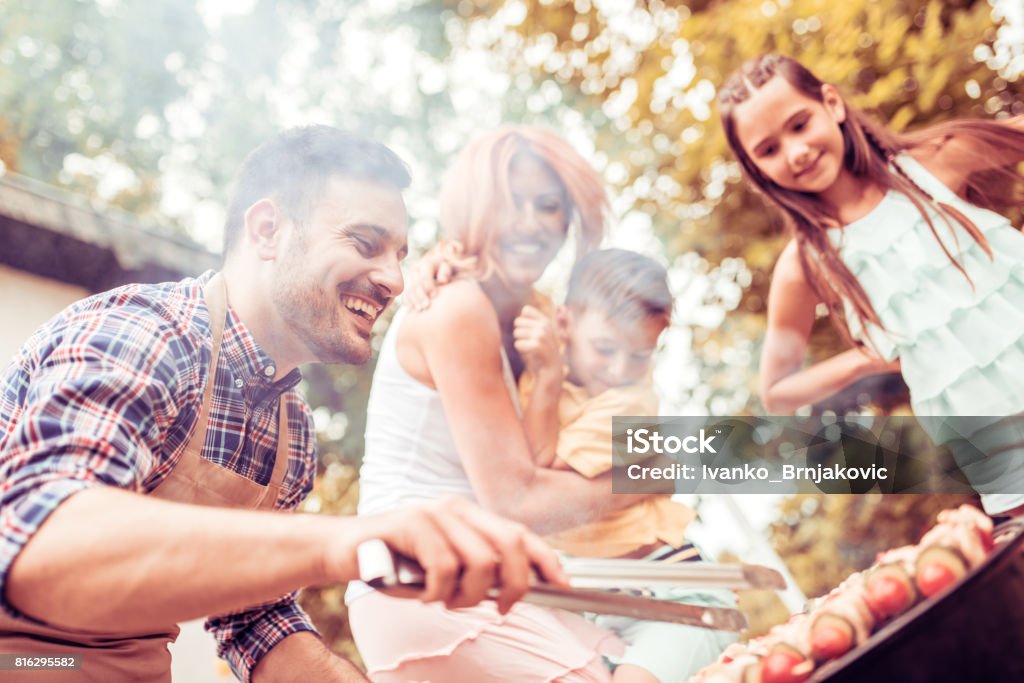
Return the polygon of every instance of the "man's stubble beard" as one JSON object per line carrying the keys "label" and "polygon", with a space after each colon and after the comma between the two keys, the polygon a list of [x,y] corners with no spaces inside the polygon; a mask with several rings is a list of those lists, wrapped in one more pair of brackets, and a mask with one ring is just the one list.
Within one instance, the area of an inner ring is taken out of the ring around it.
{"label": "man's stubble beard", "polygon": [[342,320],[343,315],[340,290],[329,295],[319,284],[302,282],[295,268],[287,267],[277,271],[271,297],[280,317],[320,363],[363,365],[370,357],[370,340],[352,339],[358,335],[351,321]]}

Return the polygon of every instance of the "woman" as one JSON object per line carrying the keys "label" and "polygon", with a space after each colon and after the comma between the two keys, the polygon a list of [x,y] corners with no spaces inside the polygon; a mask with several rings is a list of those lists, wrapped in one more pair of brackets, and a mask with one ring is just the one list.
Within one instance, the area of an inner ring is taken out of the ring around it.
{"label": "woman", "polygon": [[[441,192],[441,221],[445,237],[462,245],[455,281],[439,289],[431,306],[424,310],[400,310],[382,345],[370,398],[359,512],[369,514],[447,495],[463,496],[542,533],[582,524],[637,501],[635,496],[612,496],[609,478],[589,480],[572,472],[537,468],[533,463],[515,397],[515,382],[524,365],[513,344],[513,321],[526,303],[539,303],[531,289],[571,232],[579,255],[596,248],[603,233],[607,200],[598,176],[568,144],[549,131],[531,127],[504,127],[476,139],[462,151],[446,178]],[[356,641],[374,681],[609,681],[601,655],[622,647],[615,637],[571,613],[528,605],[486,605],[463,610],[394,599],[358,587],[350,591],[350,619]],[[468,585],[493,582],[493,571],[463,576]]]}

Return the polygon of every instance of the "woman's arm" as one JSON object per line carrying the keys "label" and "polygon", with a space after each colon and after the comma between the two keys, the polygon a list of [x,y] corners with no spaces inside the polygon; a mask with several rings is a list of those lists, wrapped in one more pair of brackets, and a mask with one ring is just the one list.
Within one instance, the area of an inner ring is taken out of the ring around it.
{"label": "woman's arm", "polygon": [[801,371],[814,321],[818,298],[804,276],[795,242],[791,242],[784,250],[776,266],[769,295],[767,331],[762,351],[760,369],[760,395],[766,412],[773,415],[786,415],[805,405],[815,403],[831,396],[857,380],[870,375],[898,370],[898,364],[884,361],[859,348],[848,350]]}
{"label": "woman's arm", "polygon": [[478,501],[486,508],[523,523],[537,531],[548,532],[579,525],[637,503],[643,495],[612,495],[610,477],[589,480],[572,472],[537,468],[502,374],[500,327],[492,306],[476,282],[458,280],[440,289],[428,311],[408,313],[398,339],[399,356],[421,360],[429,376],[429,383],[437,388],[461,459]]}

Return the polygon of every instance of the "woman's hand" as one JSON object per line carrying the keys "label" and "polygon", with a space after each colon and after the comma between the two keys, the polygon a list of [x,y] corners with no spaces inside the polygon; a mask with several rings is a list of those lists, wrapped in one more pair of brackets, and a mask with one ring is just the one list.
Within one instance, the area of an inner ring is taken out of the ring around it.
{"label": "woman's hand", "polygon": [[404,301],[415,310],[422,311],[428,308],[438,288],[452,281],[460,272],[475,265],[475,258],[464,257],[461,243],[450,241],[439,243],[422,256],[412,267],[407,277],[404,295]]}
{"label": "woman's hand", "polygon": [[527,304],[513,323],[514,346],[522,358],[526,369],[535,375],[562,379],[562,358],[552,320],[538,309]]}

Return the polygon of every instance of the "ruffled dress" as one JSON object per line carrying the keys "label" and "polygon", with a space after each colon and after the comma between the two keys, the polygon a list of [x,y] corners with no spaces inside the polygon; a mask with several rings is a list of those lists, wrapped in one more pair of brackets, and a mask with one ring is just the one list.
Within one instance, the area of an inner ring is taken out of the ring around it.
{"label": "ruffled dress", "polygon": [[[828,231],[830,239],[866,293],[884,329],[869,323],[863,328],[847,303],[847,316],[853,336],[874,347],[886,360],[900,358],[903,377],[910,390],[912,408],[936,443],[949,443],[964,472],[980,492],[1006,494],[1024,502],[1024,429],[1004,417],[1024,414],[1024,237],[1003,215],[966,203],[909,155],[903,154],[893,162],[937,201],[956,207],[978,227],[990,243],[992,257],[960,226],[951,229],[941,216],[933,215],[932,222],[944,245],[968,273],[970,280],[952,263],[922,215],[906,195],[891,189],[870,213],[849,225]],[[997,513],[1013,500],[988,498],[985,508]],[[963,453],[963,442],[986,444],[982,455]],[[953,442],[961,442],[959,456]]]}

